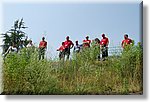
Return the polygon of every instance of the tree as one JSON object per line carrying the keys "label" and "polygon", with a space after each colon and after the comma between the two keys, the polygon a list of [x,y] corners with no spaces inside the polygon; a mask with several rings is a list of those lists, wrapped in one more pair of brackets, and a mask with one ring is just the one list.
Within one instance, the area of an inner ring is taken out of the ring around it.
{"label": "tree", "polygon": [[9,46],[12,45],[13,42],[16,46],[18,50],[19,48],[20,43],[25,36],[25,32],[24,32],[21,30],[27,28],[27,26],[26,28],[24,24],[23,17],[20,21],[19,19],[15,21],[13,27],[4,34],[0,34],[4,37],[3,38],[4,45],[2,45],[3,47],[3,53],[5,53]]}
{"label": "tree", "polygon": [[4,37],[3,38],[4,45],[2,45],[3,51],[3,53],[5,53],[10,45],[11,38],[10,37],[7,33],[3,33],[5,34],[0,34]]}

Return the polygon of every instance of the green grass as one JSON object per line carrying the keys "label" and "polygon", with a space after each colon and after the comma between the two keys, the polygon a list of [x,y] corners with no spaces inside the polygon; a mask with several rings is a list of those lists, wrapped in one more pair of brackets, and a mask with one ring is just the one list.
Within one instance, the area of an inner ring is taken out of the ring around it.
{"label": "green grass", "polygon": [[38,52],[30,49],[24,49],[18,54],[9,54],[5,59],[3,65],[3,83],[4,85],[3,94],[127,94],[136,92],[143,91],[143,83],[142,85],[143,77],[143,57],[142,48],[139,46],[133,46],[128,50],[123,52],[121,56],[113,56],[109,57],[106,61],[98,61],[94,58],[97,54],[94,48],[84,51],[80,54],[73,56],[72,60],[68,61],[62,61],[42,60],[38,61]]}

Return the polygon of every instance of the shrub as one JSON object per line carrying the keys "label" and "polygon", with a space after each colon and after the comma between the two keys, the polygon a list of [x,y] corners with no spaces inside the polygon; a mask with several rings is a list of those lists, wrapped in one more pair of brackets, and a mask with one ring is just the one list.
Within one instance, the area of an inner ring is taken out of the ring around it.
{"label": "shrub", "polygon": [[62,61],[55,61],[46,59],[38,61],[38,54],[37,50],[32,50],[35,51],[30,53],[31,49],[24,49],[18,54],[9,54],[5,60],[3,65],[4,77],[4,90],[5,94],[128,94],[134,92],[143,91],[142,80],[143,60],[143,55],[141,46],[133,46],[128,50],[123,51],[121,56],[109,56],[106,61],[98,61],[94,58],[97,54],[93,48],[84,50],[84,51],[78,54],[74,54],[72,60]]}

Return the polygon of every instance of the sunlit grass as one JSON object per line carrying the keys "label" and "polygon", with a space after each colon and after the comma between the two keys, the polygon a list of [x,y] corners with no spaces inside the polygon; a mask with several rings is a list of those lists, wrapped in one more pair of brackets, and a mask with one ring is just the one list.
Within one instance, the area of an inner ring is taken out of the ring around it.
{"label": "sunlit grass", "polygon": [[24,49],[18,54],[10,54],[5,58],[3,66],[3,70],[4,76],[3,75],[4,82],[3,80],[4,88],[4,94],[127,94],[135,92],[138,92],[143,90],[142,80],[143,60],[142,48],[139,46],[135,46],[126,51],[124,51],[120,57],[113,56],[109,57],[106,61],[98,61],[95,59],[97,55],[94,49],[88,49],[77,55],[74,55],[72,59],[67,61],[62,61],[42,60],[38,61],[38,52],[34,50],[28,49]]}

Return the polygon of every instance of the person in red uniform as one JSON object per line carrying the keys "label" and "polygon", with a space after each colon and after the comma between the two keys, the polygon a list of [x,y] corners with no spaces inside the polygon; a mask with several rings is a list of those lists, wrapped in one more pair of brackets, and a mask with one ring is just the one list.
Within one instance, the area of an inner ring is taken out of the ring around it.
{"label": "person in red uniform", "polygon": [[129,39],[127,34],[125,34],[124,37],[124,39],[121,44],[122,48],[124,48],[128,45],[132,44],[133,42],[130,38]]}
{"label": "person in red uniform", "polygon": [[65,43],[64,41],[65,49],[65,55],[67,55],[67,59],[69,59],[70,53],[70,49],[72,49],[74,45],[72,41],[70,39],[69,41],[69,36],[67,36],[66,39]]}
{"label": "person in red uniform", "polygon": [[89,36],[86,36],[86,40],[83,40],[83,48],[89,48],[90,46],[91,40],[89,40]]}
{"label": "person in red uniform", "polygon": [[45,37],[42,37],[42,40],[39,45],[39,60],[42,59],[44,59],[45,53],[47,46],[47,42],[45,41]]}
{"label": "person in red uniform", "polygon": [[60,61],[62,59],[64,59],[65,53],[64,54],[65,49],[65,45],[63,41],[62,44],[60,48],[56,50],[59,51],[60,51],[59,53],[59,57]]}
{"label": "person in red uniform", "polygon": [[101,52],[102,50],[102,59],[105,60],[105,57],[108,57],[108,49],[109,39],[104,35],[106,34],[102,34],[102,38],[100,42]]}

